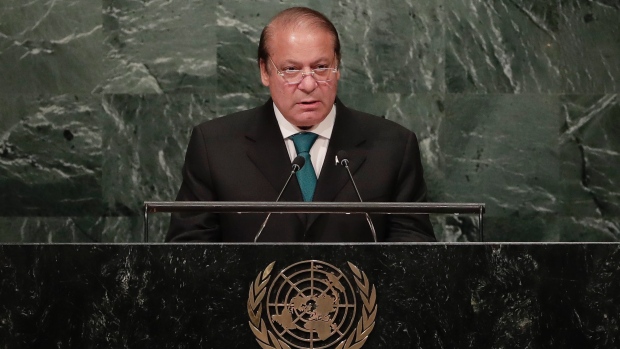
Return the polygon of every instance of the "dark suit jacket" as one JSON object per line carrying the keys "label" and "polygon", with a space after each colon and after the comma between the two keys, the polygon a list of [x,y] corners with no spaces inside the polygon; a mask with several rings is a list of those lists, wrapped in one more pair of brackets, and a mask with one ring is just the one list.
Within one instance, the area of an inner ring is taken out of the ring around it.
{"label": "dark suit jacket", "polygon": [[[275,201],[291,170],[291,163],[273,109],[273,103],[271,99],[262,106],[202,123],[193,129],[183,168],[183,181],[176,201]],[[349,154],[350,167],[364,202],[417,202],[425,200],[426,193],[417,138],[414,134],[398,124],[376,116],[349,109],[337,99],[336,104],[337,111],[335,123],[324,163],[317,184],[314,197],[314,202],[359,202],[358,198],[344,168],[334,163],[338,150],[344,150]],[[372,235],[363,215],[323,214],[274,214],[270,219],[259,240],[265,242],[344,242],[372,241]],[[267,214],[212,214],[174,213],[172,217],[166,241],[251,242]],[[433,230],[427,215],[372,215],[379,241],[435,241]],[[293,178],[279,201],[303,202],[298,182]]]}

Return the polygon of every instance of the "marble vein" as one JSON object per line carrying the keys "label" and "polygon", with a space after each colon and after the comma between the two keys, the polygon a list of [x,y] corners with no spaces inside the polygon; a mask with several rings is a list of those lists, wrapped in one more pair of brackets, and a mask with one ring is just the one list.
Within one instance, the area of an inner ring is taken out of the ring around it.
{"label": "marble vein", "polygon": [[545,33],[554,41],[558,41],[553,31],[545,24],[544,20],[542,20],[535,14],[531,11],[527,9],[520,3],[514,0],[510,0],[517,8],[529,18],[532,23],[533,23]]}
{"label": "marble vein", "polygon": [[97,25],[91,30],[87,32],[79,33],[73,33],[61,39],[57,40],[51,40],[50,43],[58,45],[64,45],[76,40],[89,37],[96,33],[97,32],[102,29],[103,25]]}
{"label": "marble vein", "polygon": [[[57,0],[52,0],[45,3],[47,5],[49,5],[46,12],[38,19],[32,27],[28,28],[27,28],[18,35],[22,36],[29,32],[33,31],[39,27],[43,21],[49,17],[56,4]],[[27,5],[33,4],[39,4],[39,1],[34,1],[29,4],[25,4]]]}
{"label": "marble vein", "polygon": [[507,52],[503,47],[503,46],[506,41],[496,23],[493,19],[499,17],[493,13],[493,8],[489,6],[486,8],[488,17],[491,18],[490,22],[491,30],[494,35],[491,39],[491,43],[493,47],[493,53],[495,57],[499,62],[505,76],[516,93],[520,93],[521,89],[520,84],[515,80],[512,69],[512,62],[514,59],[514,55]]}
{"label": "marble vein", "polygon": [[253,43],[253,44],[258,45],[262,28],[260,30],[246,23],[240,21],[233,18],[233,14],[229,11],[222,5],[218,5],[217,9],[218,11],[217,25],[223,27],[231,27],[237,29],[237,31]]}

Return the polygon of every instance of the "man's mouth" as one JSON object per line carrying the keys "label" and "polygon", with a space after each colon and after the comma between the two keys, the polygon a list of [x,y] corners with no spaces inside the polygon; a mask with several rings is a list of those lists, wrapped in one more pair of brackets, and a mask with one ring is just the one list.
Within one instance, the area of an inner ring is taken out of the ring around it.
{"label": "man's mouth", "polygon": [[317,101],[303,101],[298,104],[307,105],[313,105],[319,102]]}

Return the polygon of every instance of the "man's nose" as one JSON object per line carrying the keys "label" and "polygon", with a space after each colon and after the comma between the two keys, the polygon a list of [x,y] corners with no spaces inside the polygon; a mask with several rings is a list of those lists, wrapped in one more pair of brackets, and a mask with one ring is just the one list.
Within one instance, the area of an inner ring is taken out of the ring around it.
{"label": "man's nose", "polygon": [[305,74],[302,78],[301,82],[298,84],[298,88],[303,91],[306,92],[312,92],[318,85],[317,81],[314,78],[311,73],[309,74]]}

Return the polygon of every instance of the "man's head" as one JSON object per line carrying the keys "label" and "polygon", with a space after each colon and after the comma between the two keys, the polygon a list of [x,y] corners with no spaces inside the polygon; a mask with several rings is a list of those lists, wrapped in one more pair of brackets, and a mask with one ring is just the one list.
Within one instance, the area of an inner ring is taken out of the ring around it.
{"label": "man's head", "polygon": [[[261,73],[261,80],[264,85],[269,87],[273,101],[288,121],[299,127],[313,126],[323,121],[331,109],[336,97],[338,80],[340,76],[339,71],[335,71],[340,61],[340,44],[337,31],[332,23],[319,12],[304,7],[295,7],[283,11],[276,15],[264,29],[261,35],[258,52],[258,61]],[[289,79],[286,70],[299,70],[303,72],[300,83],[296,83],[299,79]],[[324,69],[323,76],[313,75],[309,72],[313,70],[317,71]]]}

